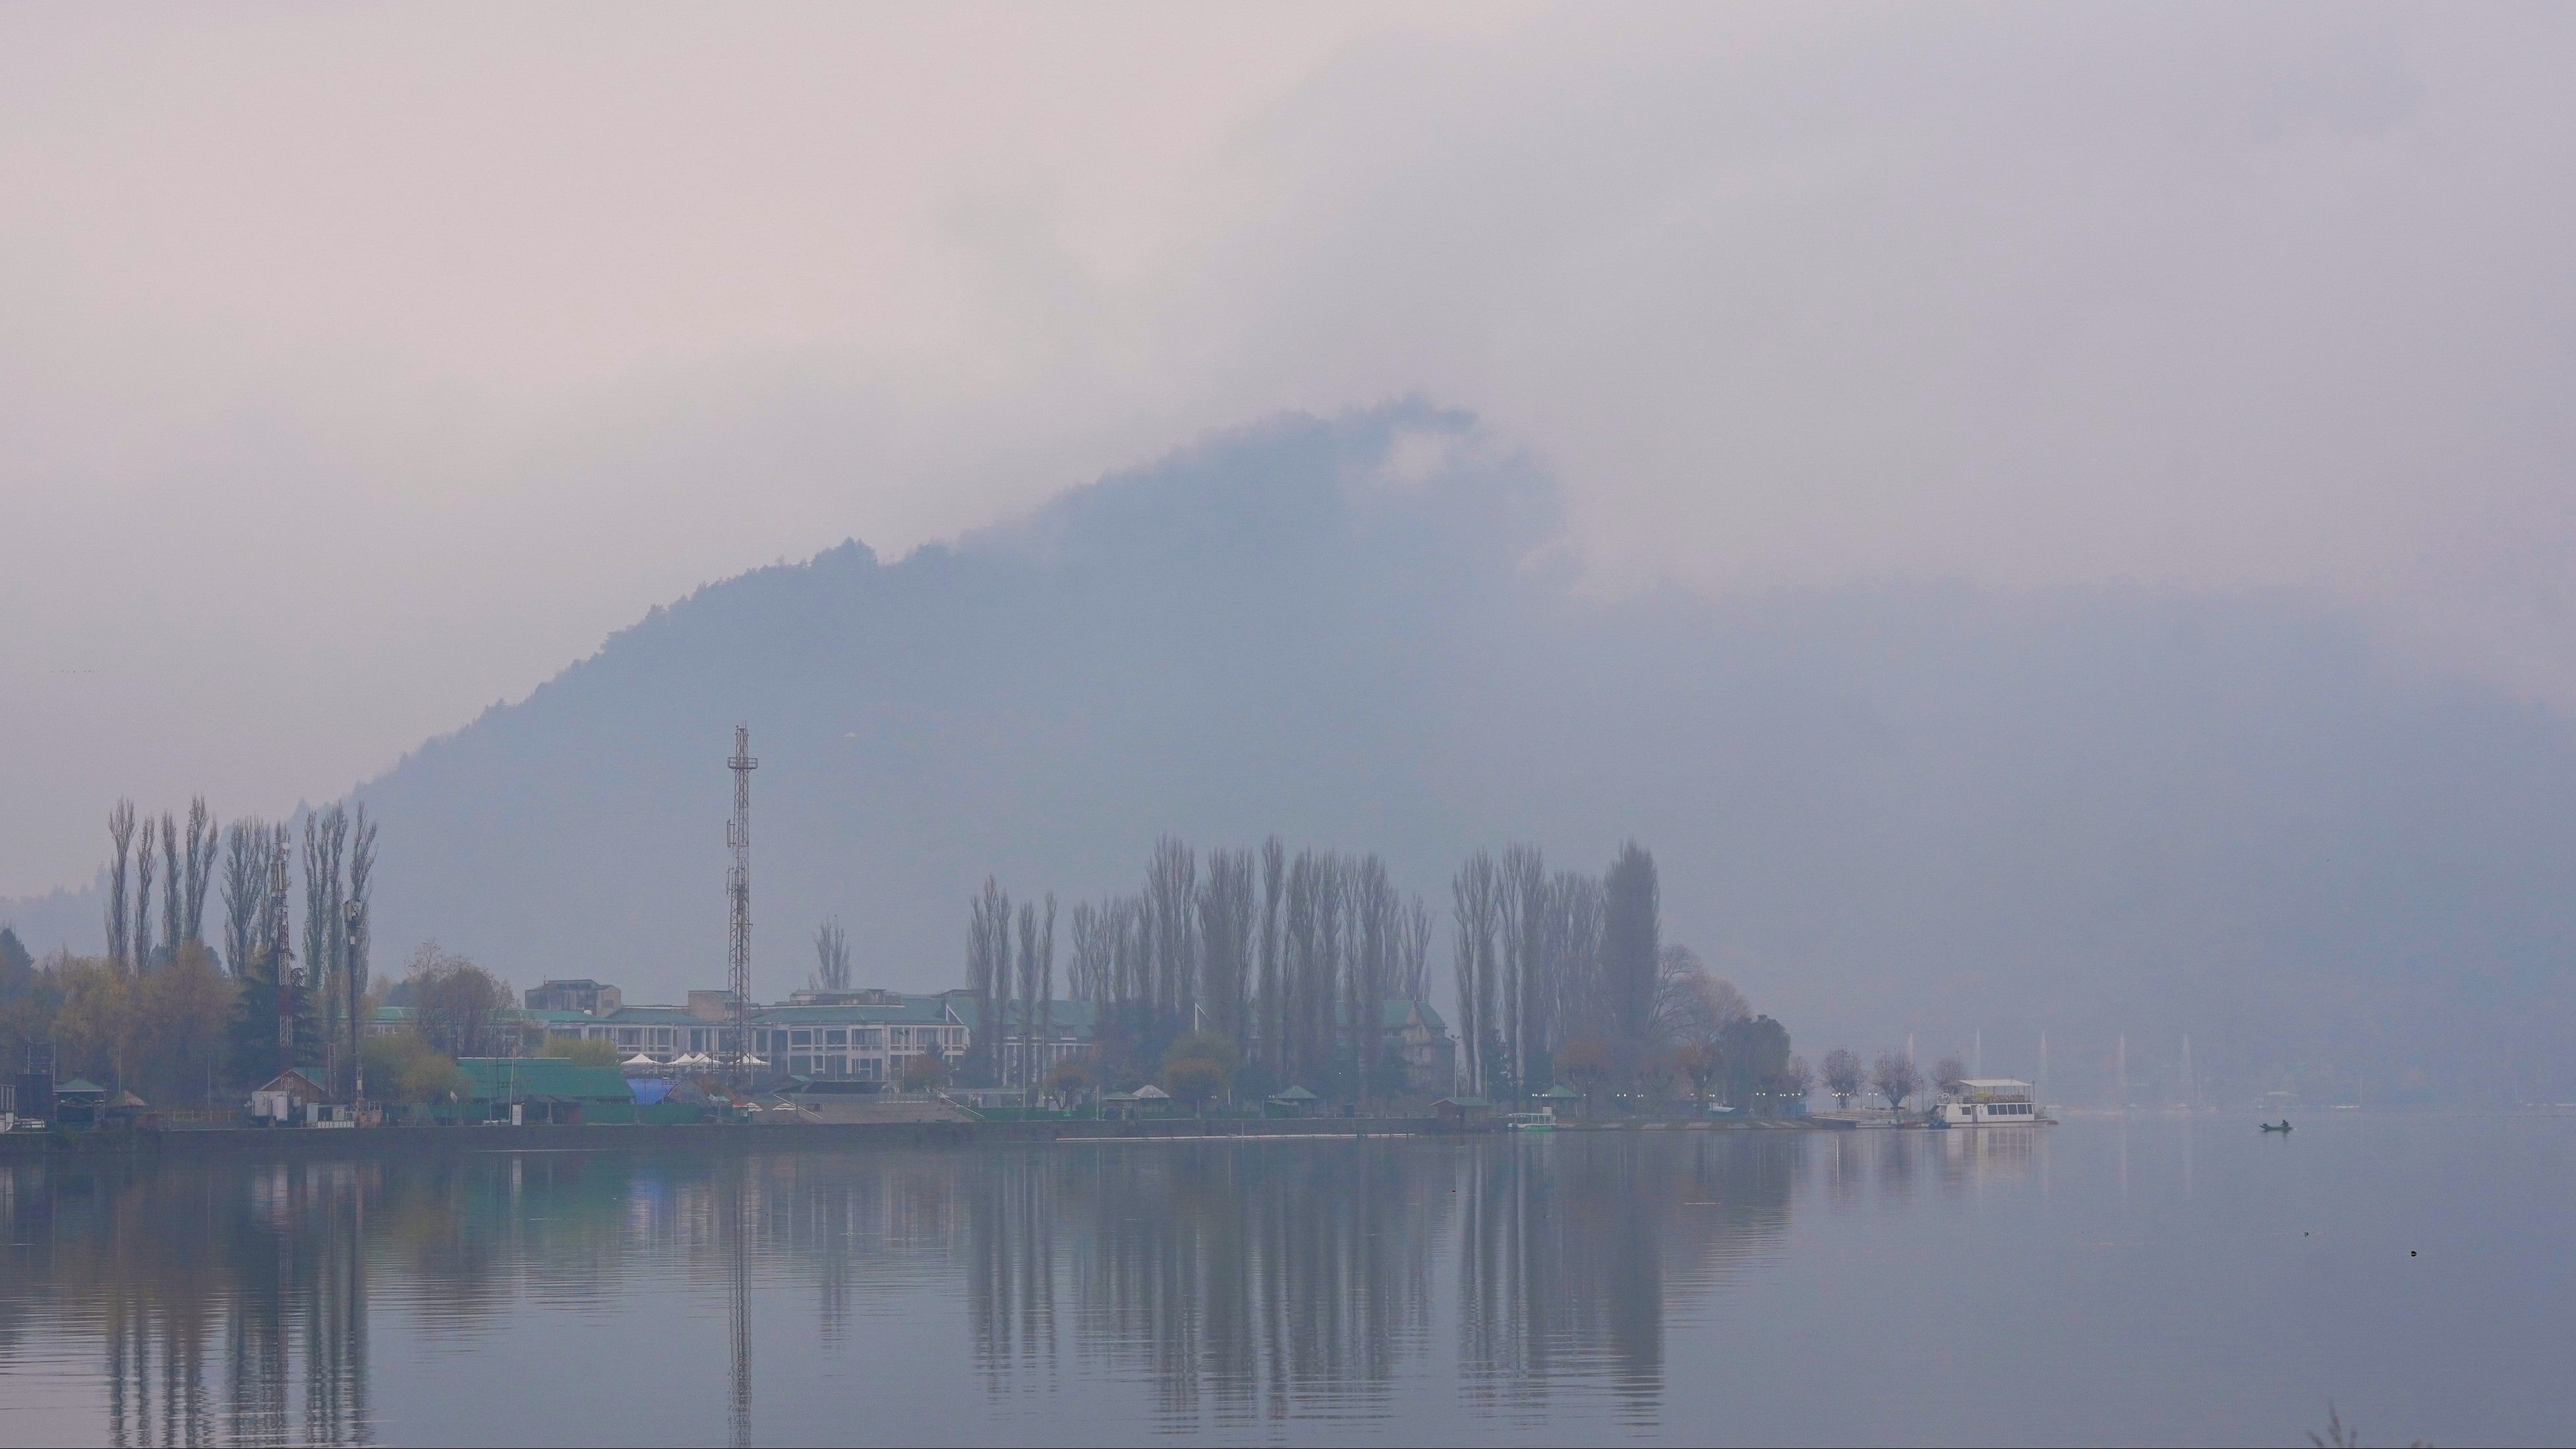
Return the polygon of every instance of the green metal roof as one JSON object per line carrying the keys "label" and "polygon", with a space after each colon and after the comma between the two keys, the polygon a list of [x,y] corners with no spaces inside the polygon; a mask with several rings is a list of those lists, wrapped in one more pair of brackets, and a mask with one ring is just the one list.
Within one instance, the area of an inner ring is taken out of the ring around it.
{"label": "green metal roof", "polygon": [[1274,1095],[1269,1100],[1280,1101],[1311,1101],[1320,1100],[1316,1094],[1298,1085],[1293,1085]]}
{"label": "green metal roof", "polygon": [[947,1001],[941,997],[905,996],[894,1004],[861,1004],[754,1006],[751,1015],[755,1027],[876,1025],[950,1025]]}
{"label": "green metal roof", "polygon": [[474,1084],[470,1095],[479,1100],[550,1096],[559,1098],[627,1102],[634,1098],[619,1068],[582,1066],[560,1058],[467,1058],[460,1058],[457,1064]]}
{"label": "green metal roof", "polygon": [[76,1078],[69,1082],[55,1086],[54,1093],[57,1097],[69,1095],[91,1095],[106,1096],[106,1089],[85,1079]]}
{"label": "green metal roof", "polygon": [[679,1026],[716,1027],[724,1024],[694,1014],[681,1007],[653,1005],[623,1006],[617,1011],[583,1019],[579,1013],[567,1013],[571,1017],[617,1026]]}

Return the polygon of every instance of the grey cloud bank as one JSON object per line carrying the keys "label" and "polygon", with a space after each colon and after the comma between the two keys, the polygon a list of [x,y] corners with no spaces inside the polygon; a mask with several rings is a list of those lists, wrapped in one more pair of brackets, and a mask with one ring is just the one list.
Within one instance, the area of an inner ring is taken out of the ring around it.
{"label": "grey cloud bank", "polygon": [[[2234,673],[2316,683],[2294,733],[2360,729],[2319,702],[2398,673],[2453,705],[2371,712],[2371,759],[2474,748],[2537,774],[2576,688],[2568,622],[2576,373],[2576,17],[2561,7],[2029,7],[766,13],[685,11],[125,13],[19,10],[0,17],[0,684],[9,700],[0,893],[86,881],[115,795],[271,813],[339,793],[698,584],[856,534],[892,556],[1026,511],[1060,488],[1243,419],[1418,393],[1471,406],[1562,513],[1548,556],[1587,607],[1670,608],[1737,643],[1667,641],[1691,657],[1870,653],[1833,632],[1875,605],[1955,632],[1907,647],[1965,679],[2006,646],[2160,657],[2175,617]],[[1416,878],[1461,840],[1518,832],[1565,845],[1626,826],[1490,788],[1481,768],[1420,815]],[[418,928],[518,956],[550,939],[420,879]],[[2086,679],[2024,660],[2019,712],[2087,720]],[[1001,838],[962,837],[913,883],[944,911],[953,874],[1014,863]],[[2143,739],[2064,779],[2193,782]],[[2179,851],[2224,851],[2239,877],[2302,843],[2239,824]],[[1880,811],[1781,808],[1769,825],[1873,839]],[[2220,690],[2182,727],[2249,730],[2275,706]],[[540,694],[439,749],[479,749],[553,709]],[[2516,882],[2558,858],[2514,826],[2492,862]],[[1782,957],[1855,960],[1900,935],[1889,926]],[[1258,830],[1269,797],[1168,822]],[[649,759],[696,770],[694,714]],[[990,541],[865,574],[918,579]],[[1186,814],[1189,774],[1131,797]],[[938,945],[935,911],[895,936],[906,957]],[[1039,740],[1070,725],[1033,703],[1010,712]],[[656,923],[677,972],[695,914]],[[1143,805],[1095,845],[1128,860]],[[1316,833],[1370,844],[1369,822],[1317,817]],[[433,749],[370,788],[425,778]],[[2536,960],[2537,924],[2496,959]]]}

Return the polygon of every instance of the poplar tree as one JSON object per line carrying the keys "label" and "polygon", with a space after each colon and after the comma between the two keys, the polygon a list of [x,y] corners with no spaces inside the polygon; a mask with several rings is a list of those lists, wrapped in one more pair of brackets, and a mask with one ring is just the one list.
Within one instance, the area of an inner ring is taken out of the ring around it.
{"label": "poplar tree", "polygon": [[131,925],[128,914],[130,857],[136,819],[131,799],[121,799],[110,810],[107,823],[113,849],[110,867],[105,917],[109,960],[122,967],[133,964]]}

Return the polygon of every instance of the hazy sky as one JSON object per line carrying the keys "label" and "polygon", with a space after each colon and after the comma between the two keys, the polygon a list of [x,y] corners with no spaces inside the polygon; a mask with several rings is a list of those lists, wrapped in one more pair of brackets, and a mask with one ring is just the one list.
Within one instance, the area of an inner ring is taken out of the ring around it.
{"label": "hazy sky", "polygon": [[1952,575],[2010,588],[2117,581],[2329,591],[2417,646],[2564,709],[2576,693],[2576,7],[1333,7],[0,9],[0,896],[88,878],[116,794],[161,809],[202,788],[223,815],[327,797],[592,649],[607,631],[700,582],[857,535],[887,554],[997,518],[1092,474],[1278,408],[1335,409],[1412,391],[1477,411],[1554,466],[1602,587],[1673,576],[1710,589]]}

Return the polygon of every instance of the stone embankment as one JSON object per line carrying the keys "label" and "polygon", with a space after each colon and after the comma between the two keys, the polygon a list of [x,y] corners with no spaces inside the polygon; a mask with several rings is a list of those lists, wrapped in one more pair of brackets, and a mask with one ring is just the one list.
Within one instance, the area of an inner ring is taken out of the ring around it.
{"label": "stone embankment", "polygon": [[[628,1125],[623,1124],[400,1126],[368,1129],[242,1128],[0,1135],[0,1162],[83,1152],[149,1155],[178,1160],[311,1160],[425,1156],[483,1152],[591,1150],[698,1153],[1084,1142],[1208,1141],[1299,1138],[1342,1139],[1475,1134],[1500,1130],[1482,1123],[1462,1128],[1425,1117],[1325,1118],[1295,1120],[997,1121],[963,1120],[963,1113],[895,1115],[881,1109],[864,1120],[853,1114],[747,1126],[734,1124]],[[1562,1122],[1560,1132],[1847,1130],[1859,1124],[1846,1120],[1780,1118]]]}

